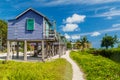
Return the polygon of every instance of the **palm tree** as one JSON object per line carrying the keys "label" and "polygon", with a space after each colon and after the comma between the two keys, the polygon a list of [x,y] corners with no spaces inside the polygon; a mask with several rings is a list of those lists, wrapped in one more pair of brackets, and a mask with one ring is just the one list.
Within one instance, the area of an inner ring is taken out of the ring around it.
{"label": "palm tree", "polygon": [[82,51],[84,51],[84,48],[87,48],[87,46],[89,43],[89,42],[86,36],[84,36],[79,40],[81,41]]}
{"label": "palm tree", "polygon": [[115,37],[109,36],[106,34],[105,35],[102,39],[101,43],[101,47],[105,47],[107,50],[109,47],[113,48],[114,47],[114,43],[115,44],[118,42],[117,35],[113,36]]}
{"label": "palm tree", "polygon": [[80,50],[81,44],[80,40],[77,40],[75,44],[75,46],[78,50],[79,48]]}

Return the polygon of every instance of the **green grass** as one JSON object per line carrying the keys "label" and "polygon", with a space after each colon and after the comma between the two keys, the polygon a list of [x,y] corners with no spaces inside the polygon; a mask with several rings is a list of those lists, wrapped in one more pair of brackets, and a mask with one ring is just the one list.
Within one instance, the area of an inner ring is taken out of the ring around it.
{"label": "green grass", "polygon": [[113,48],[109,49],[101,49],[95,50],[97,49],[91,49],[87,50],[87,52],[95,55],[100,55],[104,57],[108,58],[118,63],[120,63],[120,48]]}
{"label": "green grass", "polygon": [[46,63],[38,62],[18,62],[10,61],[6,63],[2,63],[4,62],[0,61],[0,80],[72,80],[72,71],[71,64],[69,63],[64,59],[56,59],[58,60],[54,60],[50,62],[44,62]]}
{"label": "green grass", "polygon": [[116,63],[113,61],[107,58],[101,57],[103,56],[95,56],[91,54],[89,54],[85,52],[79,52],[81,51],[77,52],[73,51],[70,53],[70,57],[77,62],[77,63],[83,70],[85,74],[87,80],[120,80],[120,64]]}

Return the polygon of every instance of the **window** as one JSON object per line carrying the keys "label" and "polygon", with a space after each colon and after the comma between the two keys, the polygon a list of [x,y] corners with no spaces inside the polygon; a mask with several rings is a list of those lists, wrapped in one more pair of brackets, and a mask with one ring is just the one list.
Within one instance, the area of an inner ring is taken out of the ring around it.
{"label": "window", "polygon": [[34,19],[27,19],[27,30],[34,30]]}

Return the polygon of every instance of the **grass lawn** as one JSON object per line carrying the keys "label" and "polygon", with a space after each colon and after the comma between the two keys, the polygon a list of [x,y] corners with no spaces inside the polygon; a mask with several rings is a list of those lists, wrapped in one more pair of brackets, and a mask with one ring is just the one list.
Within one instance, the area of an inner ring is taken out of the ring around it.
{"label": "grass lawn", "polygon": [[69,63],[64,59],[58,59],[54,60],[50,62],[44,62],[46,63],[38,62],[20,62],[10,61],[6,63],[2,63],[4,62],[0,61],[0,80],[72,80],[72,71],[71,64]]}
{"label": "grass lawn", "polygon": [[79,52],[81,51],[77,52],[73,51],[70,53],[70,57],[77,62],[77,63],[83,70],[85,74],[87,80],[120,80],[120,64],[116,63],[113,61],[107,58],[105,58],[101,56],[95,56],[91,54],[89,54],[85,52]]}

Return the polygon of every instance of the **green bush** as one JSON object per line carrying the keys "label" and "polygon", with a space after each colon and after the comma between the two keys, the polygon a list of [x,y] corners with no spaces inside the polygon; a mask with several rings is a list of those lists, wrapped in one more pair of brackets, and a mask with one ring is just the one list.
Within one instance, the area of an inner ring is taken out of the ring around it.
{"label": "green bush", "polygon": [[107,58],[103,57],[99,55],[97,56],[92,55],[94,54],[89,54],[86,52],[80,52],[80,51],[78,52],[72,51],[70,55],[71,58],[77,62],[77,63],[83,70],[86,75],[85,75],[87,80],[120,80],[120,64],[116,63],[113,61]]}
{"label": "green bush", "polygon": [[120,63],[120,49],[118,48],[114,48],[116,49],[111,49],[105,50],[107,49],[99,50],[88,50],[88,53],[91,53],[95,55],[100,55],[104,57],[108,58],[112,60]]}
{"label": "green bush", "polygon": [[0,80],[71,80],[72,78],[72,69],[70,63],[69,63],[64,59],[59,59],[49,62],[41,63],[43,62],[18,62],[10,61],[5,63],[4,61],[4,64],[1,60],[0,63]]}

